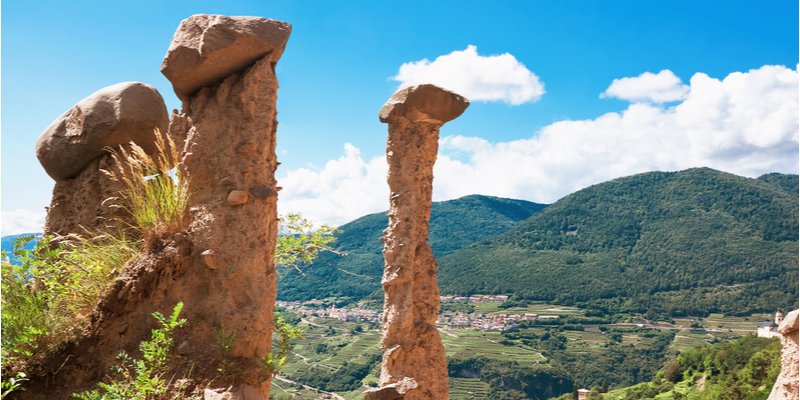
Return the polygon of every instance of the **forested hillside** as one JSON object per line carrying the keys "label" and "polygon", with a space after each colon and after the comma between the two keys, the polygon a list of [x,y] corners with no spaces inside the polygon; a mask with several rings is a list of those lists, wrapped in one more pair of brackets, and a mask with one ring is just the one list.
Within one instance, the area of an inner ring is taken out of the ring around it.
{"label": "forested hillside", "polygon": [[[337,267],[361,275],[367,275],[373,279],[366,279],[348,275],[320,262],[316,262],[303,268],[309,279],[292,270],[281,271],[282,276],[278,279],[278,299],[287,301],[320,298],[331,296],[361,298],[381,289],[380,281],[384,263],[382,252],[383,243],[379,241],[388,224],[388,215],[384,212],[362,217],[340,227],[333,247],[345,252],[347,256],[342,258],[329,254],[321,254],[322,258]],[[432,203],[429,243],[437,259],[453,252],[467,245],[504,232],[547,206],[526,201],[476,195],[470,195],[458,199]]]}
{"label": "forested hillside", "polygon": [[797,308],[798,289],[798,175],[771,174],[751,179],[705,168],[676,172],[651,172],[601,183],[569,195],[506,232],[466,247],[439,259],[439,282],[443,294],[513,294],[519,299],[543,300],[568,305],[580,303],[604,313],[627,312],[647,313],[649,317],[695,315],[702,316],[715,312],[736,315]]}

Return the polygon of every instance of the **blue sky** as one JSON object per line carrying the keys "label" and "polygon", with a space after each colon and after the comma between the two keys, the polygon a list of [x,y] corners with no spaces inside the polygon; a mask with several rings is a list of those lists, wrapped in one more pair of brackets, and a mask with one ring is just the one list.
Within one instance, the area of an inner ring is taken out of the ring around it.
{"label": "blue sky", "polygon": [[197,13],[262,16],[292,23],[293,31],[277,70],[279,80],[278,177],[281,187],[280,212],[299,211],[316,220],[336,225],[388,208],[384,153],[387,126],[378,122],[378,110],[400,85],[426,81],[445,83],[473,100],[465,114],[444,126],[434,188],[435,201],[476,193],[551,203],[575,190],[616,177],[654,170],[674,170],[704,166],[752,177],[768,172],[798,173],[798,5],[795,0],[760,3],[739,1],[603,2],[592,1],[448,2],[424,1],[387,2],[205,1],[72,2],[6,0],[0,10],[1,99],[2,235],[38,230],[54,183],[44,172],[33,153],[36,140],[47,125],[80,100],[103,87],[126,81],[141,81],[158,87],[170,110],[181,106],[159,68],[179,21]]}

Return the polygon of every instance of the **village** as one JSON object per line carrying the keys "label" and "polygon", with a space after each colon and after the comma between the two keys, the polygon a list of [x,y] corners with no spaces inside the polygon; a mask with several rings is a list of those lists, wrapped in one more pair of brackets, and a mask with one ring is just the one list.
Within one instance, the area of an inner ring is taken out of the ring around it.
{"label": "village", "polygon": [[[447,329],[473,329],[500,332],[516,328],[519,321],[541,319],[558,318],[558,315],[542,315],[530,313],[520,314],[490,314],[457,312],[440,314],[436,322],[437,326]],[[290,302],[277,300],[276,305],[293,311],[303,316],[310,316],[334,319],[347,322],[366,322],[376,324],[381,323],[383,313],[368,309],[365,305],[359,305],[355,307],[339,308],[334,305],[324,307],[325,301],[314,299],[305,302],[295,301]],[[440,296],[441,303],[469,302],[473,303],[492,302],[503,302],[508,300],[508,296],[504,295],[491,296],[486,294],[467,297],[457,296]]]}

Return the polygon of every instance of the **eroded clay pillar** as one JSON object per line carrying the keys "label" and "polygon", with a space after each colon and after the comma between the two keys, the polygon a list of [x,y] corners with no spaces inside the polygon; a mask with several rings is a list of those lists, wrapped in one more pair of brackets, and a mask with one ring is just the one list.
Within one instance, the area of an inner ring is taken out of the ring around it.
{"label": "eroded clay pillar", "polygon": [[387,144],[387,160],[389,164],[388,182],[391,190],[389,215],[389,225],[385,232],[384,241],[385,268],[382,282],[385,292],[384,312],[381,344],[384,351],[379,387],[365,392],[364,399],[447,399],[449,394],[445,351],[435,324],[438,315],[440,299],[436,272],[437,266],[430,247],[427,243],[432,197],[433,166],[437,158],[439,129],[443,124],[461,115],[470,103],[465,97],[434,85],[424,84],[402,89],[395,93],[380,111],[380,121],[389,124]]}
{"label": "eroded clay pillar", "polygon": [[[231,17],[216,15],[195,15],[183,21],[175,35],[161,69],[173,85],[176,93],[183,102],[183,115],[174,114],[169,133],[184,145],[183,168],[189,179],[189,233],[193,246],[191,257],[198,285],[192,299],[183,300],[216,326],[225,328],[226,332],[236,331],[233,357],[244,362],[254,357],[265,357],[271,349],[272,315],[276,298],[275,266],[273,260],[277,230],[277,191],[274,174],[278,164],[275,153],[277,120],[276,102],[278,85],[275,69],[291,31],[291,25],[280,21],[254,17]],[[258,389],[265,398],[270,386],[270,376],[263,376]],[[255,374],[251,373],[250,384],[257,385]]]}
{"label": "eroded clay pillar", "polygon": [[794,310],[786,315],[785,319],[781,322],[778,328],[778,332],[782,335],[782,344],[781,359],[782,364],[780,373],[767,400],[797,400],[800,392],[800,347],[799,343],[800,333],[800,310]]}
{"label": "eroded clay pillar", "polygon": [[44,236],[66,236],[71,234],[92,235],[114,225],[121,209],[110,198],[117,196],[122,187],[100,170],[110,170],[114,163],[106,149],[119,147],[134,142],[151,155],[156,154],[154,131],[167,132],[169,117],[163,98],[152,85],[139,82],[124,82],[101,89],[79,102],[51,123],[39,137],[36,147],[36,155],[45,170],[56,182],[44,229]]}

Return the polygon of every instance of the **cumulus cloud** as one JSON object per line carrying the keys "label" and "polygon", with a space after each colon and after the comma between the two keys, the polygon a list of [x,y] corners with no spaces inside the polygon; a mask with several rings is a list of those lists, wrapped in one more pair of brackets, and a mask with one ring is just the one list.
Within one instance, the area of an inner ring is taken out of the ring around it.
{"label": "cumulus cloud", "polygon": [[397,75],[391,78],[401,82],[400,88],[425,83],[436,84],[465,96],[471,101],[500,101],[513,105],[537,102],[545,92],[544,86],[536,75],[529,70],[512,55],[508,53],[491,56],[478,55],[476,46],[470,45],[463,51],[457,51],[438,57],[432,62],[427,59],[406,63],[401,66]]}
{"label": "cumulus cloud", "polygon": [[284,188],[279,194],[278,208],[280,213],[301,212],[305,218],[321,223],[326,223],[337,226],[364,215],[387,210],[389,190],[386,181],[388,167],[384,156],[375,157],[366,163],[362,158],[359,149],[347,142],[344,146],[344,155],[337,160],[331,160],[319,171],[303,168],[287,172],[286,177],[280,178],[278,184]]}
{"label": "cumulus cloud", "polygon": [[[434,168],[434,201],[442,201],[470,194],[483,194],[549,203],[577,190],[618,177],[656,170],[673,171],[696,167],[708,167],[749,177],[771,172],[798,173],[798,152],[800,125],[798,109],[798,71],[781,66],[765,66],[745,73],[735,72],[720,81],[699,72],[692,77],[684,100],[670,108],[655,102],[634,102],[621,112],[611,112],[593,119],[560,121],[543,128],[531,137],[507,142],[493,143],[482,138],[454,135],[441,138],[439,157]],[[388,208],[388,188],[385,181],[387,167],[383,156],[364,162],[357,149],[348,144],[343,157],[329,163],[319,172],[304,170],[291,171],[281,183],[285,186],[279,206],[313,215],[321,221],[337,224]]]}
{"label": "cumulus cloud", "polygon": [[4,236],[28,233],[37,233],[42,232],[46,216],[46,212],[35,213],[31,211],[23,209],[17,209],[12,212],[6,211],[2,211],[0,220],[2,221],[1,231],[0,235]]}
{"label": "cumulus cloud", "polygon": [[656,74],[650,72],[646,72],[636,77],[628,77],[620,79],[614,79],[612,83],[606,91],[600,94],[600,98],[613,97],[630,101],[649,101],[655,103],[660,103],[684,100],[689,93],[690,87],[682,83],[681,80],[670,71],[665,69]]}

